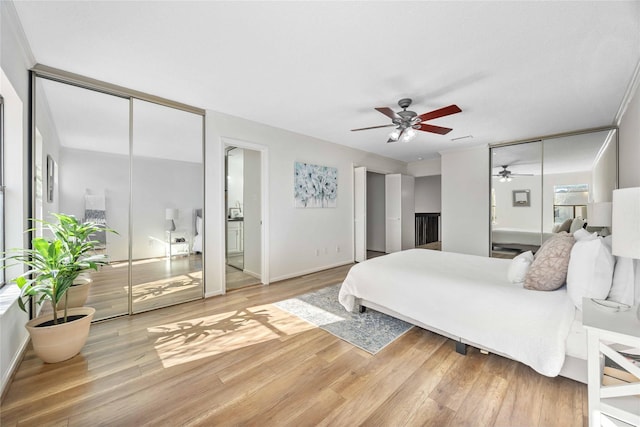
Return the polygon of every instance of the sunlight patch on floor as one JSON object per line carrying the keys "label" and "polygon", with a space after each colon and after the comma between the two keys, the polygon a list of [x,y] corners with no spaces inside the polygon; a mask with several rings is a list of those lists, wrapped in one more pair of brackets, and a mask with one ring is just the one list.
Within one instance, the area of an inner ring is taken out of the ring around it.
{"label": "sunlight patch on floor", "polygon": [[155,350],[164,367],[166,368],[216,355],[276,339],[284,339],[288,336],[316,328],[315,326],[274,306],[269,304],[247,308],[233,312],[229,312],[172,323],[160,325],[148,328],[149,335],[155,339]]}

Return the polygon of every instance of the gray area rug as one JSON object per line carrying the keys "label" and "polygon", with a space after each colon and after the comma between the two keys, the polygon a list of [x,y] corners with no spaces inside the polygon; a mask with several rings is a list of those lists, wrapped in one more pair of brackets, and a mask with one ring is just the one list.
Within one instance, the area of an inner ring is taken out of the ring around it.
{"label": "gray area rug", "polygon": [[374,355],[410,329],[413,325],[368,308],[365,313],[351,313],[345,310],[338,300],[338,295],[341,284],[337,284],[290,299],[274,303],[277,307],[313,324],[354,345]]}

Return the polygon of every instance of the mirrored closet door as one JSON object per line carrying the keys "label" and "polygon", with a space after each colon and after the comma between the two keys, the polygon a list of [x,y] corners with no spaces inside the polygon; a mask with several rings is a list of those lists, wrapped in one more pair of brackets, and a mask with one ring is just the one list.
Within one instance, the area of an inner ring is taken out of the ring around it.
{"label": "mirrored closet door", "polygon": [[103,319],[128,313],[129,289],[129,173],[130,169],[129,148],[129,100],[124,98],[37,77],[35,86],[34,209],[34,218],[55,222],[54,213],[64,213],[80,219],[103,223],[119,233],[104,233],[94,238],[101,242],[100,251],[109,257],[110,264],[97,271],[90,271],[85,274],[93,281],[86,304],[96,309],[95,319]]}
{"label": "mirrored closet door", "polygon": [[[203,231],[202,210],[204,202],[203,115],[182,109],[140,99],[117,87],[92,81],[86,86],[73,75],[67,80],[67,72],[61,76],[41,75],[36,71],[32,75],[33,94],[32,113],[34,118],[32,155],[33,185],[33,218],[54,221],[53,213],[71,214],[81,220],[103,223],[118,233],[102,233],[93,237],[101,242],[99,251],[108,256],[109,263],[98,270],[84,273],[92,281],[86,305],[96,308],[95,320],[143,311],[203,297]],[[43,235],[39,226],[34,233]]]}
{"label": "mirrored closet door", "polygon": [[132,205],[132,294],[133,312],[138,312],[202,297],[202,245],[196,241],[198,234],[197,228],[202,216],[203,192],[202,117],[195,114],[135,99],[133,105]]}
{"label": "mirrored closet door", "polygon": [[612,191],[617,187],[618,177],[617,128],[607,128],[598,130],[578,132],[531,141],[500,145],[491,147],[492,168],[491,189],[491,246],[492,256],[510,258],[526,250],[536,251],[542,243],[558,232],[572,232],[581,226],[605,236],[610,228]]}

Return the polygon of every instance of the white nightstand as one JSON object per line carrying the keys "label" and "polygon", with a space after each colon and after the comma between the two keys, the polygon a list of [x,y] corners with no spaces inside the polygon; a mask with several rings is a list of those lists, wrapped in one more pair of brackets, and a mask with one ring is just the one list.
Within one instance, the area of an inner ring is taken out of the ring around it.
{"label": "white nightstand", "polygon": [[[183,255],[190,255],[190,245],[189,240],[187,233],[179,231],[166,231],[166,256],[170,258],[174,256]],[[176,239],[184,239],[184,241],[176,242]]]}
{"label": "white nightstand", "polygon": [[588,353],[588,385],[589,423],[590,427],[611,426],[640,426],[640,382],[607,386],[602,386],[603,361],[605,355],[636,377],[640,379],[640,367],[634,365],[612,348],[613,344],[619,344],[640,349],[640,322],[636,316],[637,306],[626,311],[612,312],[600,307],[590,299],[583,298],[583,324],[587,331]]}

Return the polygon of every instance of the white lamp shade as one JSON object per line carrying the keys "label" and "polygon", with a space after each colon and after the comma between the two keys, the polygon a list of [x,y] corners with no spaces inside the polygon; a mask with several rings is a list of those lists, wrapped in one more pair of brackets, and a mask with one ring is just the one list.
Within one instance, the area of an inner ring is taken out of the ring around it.
{"label": "white lamp shade", "polygon": [[599,202],[595,203],[588,204],[587,209],[587,215],[588,225],[591,227],[612,227],[612,202]]}
{"label": "white lamp shade", "polygon": [[178,218],[178,211],[177,209],[167,208],[165,214],[165,219],[168,220],[174,220]]}
{"label": "white lamp shade", "polygon": [[612,230],[612,251],[613,255],[630,258],[640,259],[640,187],[614,190],[613,195]]}

